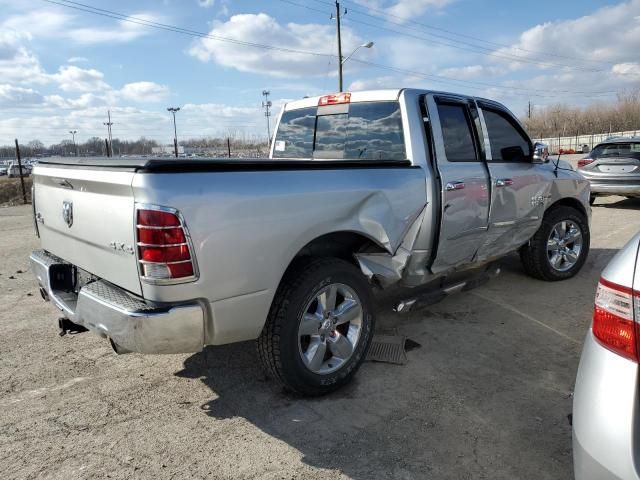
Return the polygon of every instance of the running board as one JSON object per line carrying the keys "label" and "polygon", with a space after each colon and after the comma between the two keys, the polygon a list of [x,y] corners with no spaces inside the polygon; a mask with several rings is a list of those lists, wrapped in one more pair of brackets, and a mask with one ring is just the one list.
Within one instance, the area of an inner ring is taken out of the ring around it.
{"label": "running board", "polygon": [[400,300],[394,304],[393,311],[397,313],[407,313],[411,311],[421,309],[437,303],[452,294],[473,289],[478,287],[486,283],[492,278],[496,276],[500,273],[500,268],[496,267],[485,271],[478,275],[473,276],[466,280],[448,285],[404,299]]}

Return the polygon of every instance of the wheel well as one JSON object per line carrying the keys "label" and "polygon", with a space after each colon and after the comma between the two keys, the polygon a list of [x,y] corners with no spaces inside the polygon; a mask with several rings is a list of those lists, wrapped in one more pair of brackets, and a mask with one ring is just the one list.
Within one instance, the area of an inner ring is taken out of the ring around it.
{"label": "wheel well", "polygon": [[566,206],[571,207],[577,210],[587,217],[587,213],[585,208],[583,204],[578,200],[574,198],[569,197],[565,197],[557,201],[548,207],[545,213],[556,207],[561,206]]}
{"label": "wheel well", "polygon": [[381,252],[386,253],[386,250],[369,238],[359,233],[342,231],[344,232],[334,232],[320,236],[307,244],[296,254],[291,263],[303,257],[331,257],[340,258],[356,264],[353,254],[359,252]]}

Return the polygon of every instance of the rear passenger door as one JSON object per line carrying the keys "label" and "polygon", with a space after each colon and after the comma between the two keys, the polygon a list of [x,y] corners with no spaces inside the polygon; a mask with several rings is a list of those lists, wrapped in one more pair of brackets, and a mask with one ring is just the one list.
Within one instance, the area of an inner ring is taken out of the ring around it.
{"label": "rear passenger door", "polygon": [[501,105],[482,101],[478,103],[486,136],[487,163],[490,171],[492,195],[487,241],[479,254],[481,258],[491,258],[515,250],[524,244],[535,234],[541,223],[551,184],[540,165],[532,163],[533,144],[517,120]]}
{"label": "rear passenger door", "polygon": [[468,99],[460,97],[428,95],[426,99],[437,165],[441,183],[441,219],[437,253],[431,269],[435,274],[473,261],[479,248],[484,244],[488,222],[489,208],[489,175],[486,167],[474,117],[475,105],[469,103]]}

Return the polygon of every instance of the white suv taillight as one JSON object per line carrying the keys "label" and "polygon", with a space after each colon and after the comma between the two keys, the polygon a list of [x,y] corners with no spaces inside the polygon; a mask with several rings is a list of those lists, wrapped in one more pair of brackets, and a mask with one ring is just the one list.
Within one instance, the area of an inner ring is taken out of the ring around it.
{"label": "white suv taillight", "polygon": [[640,315],[640,296],[630,288],[618,285],[601,278],[596,293],[592,329],[594,336],[606,347],[618,354],[636,362],[639,361],[637,340],[638,336],[636,323],[634,319],[634,299],[636,304],[636,312]]}
{"label": "white suv taillight", "polygon": [[183,221],[175,210],[162,207],[144,206],[137,209],[136,218],[137,226],[136,226],[138,257],[140,264],[140,272],[142,279],[151,283],[175,283],[191,280],[196,277],[196,268],[190,245],[189,237]]}

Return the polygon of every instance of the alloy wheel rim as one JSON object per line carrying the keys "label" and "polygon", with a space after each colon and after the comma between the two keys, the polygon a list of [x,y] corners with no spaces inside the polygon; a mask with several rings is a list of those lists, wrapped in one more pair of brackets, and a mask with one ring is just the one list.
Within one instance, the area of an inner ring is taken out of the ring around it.
{"label": "alloy wheel rim", "polygon": [[547,255],[551,267],[558,271],[562,272],[570,270],[579,260],[582,249],[583,241],[581,228],[574,222],[569,220],[563,220],[555,225],[551,231],[547,243]]}
{"label": "alloy wheel rim", "polygon": [[298,339],[299,353],[304,364],[311,372],[322,375],[333,373],[344,365],[352,356],[358,345],[361,335],[363,319],[363,311],[361,302],[354,290],[345,284],[333,283],[319,290],[304,308],[298,330]]}

